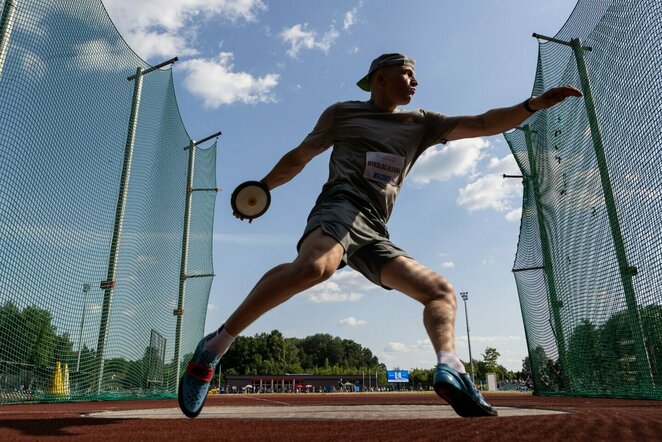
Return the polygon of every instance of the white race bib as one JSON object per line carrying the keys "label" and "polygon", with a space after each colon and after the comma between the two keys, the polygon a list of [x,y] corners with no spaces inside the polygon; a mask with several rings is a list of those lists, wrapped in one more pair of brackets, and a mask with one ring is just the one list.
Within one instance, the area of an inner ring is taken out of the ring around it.
{"label": "white race bib", "polygon": [[366,165],[364,173],[365,178],[385,184],[397,185],[404,168],[405,158],[401,156],[393,154],[376,152],[368,152],[366,155]]}

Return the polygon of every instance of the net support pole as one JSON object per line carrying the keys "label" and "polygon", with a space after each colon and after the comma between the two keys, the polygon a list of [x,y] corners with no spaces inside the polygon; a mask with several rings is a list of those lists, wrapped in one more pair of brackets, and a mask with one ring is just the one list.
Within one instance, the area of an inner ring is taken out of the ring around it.
{"label": "net support pole", "polygon": [[0,80],[2,76],[9,46],[10,36],[14,26],[14,20],[17,0],[6,0],[4,6],[0,20]]}
{"label": "net support pole", "polygon": [[97,347],[96,361],[97,393],[101,391],[104,367],[104,357],[109,325],[109,319],[118,260],[120,242],[129,183],[135,139],[143,81],[143,67],[138,67],[136,71],[132,103],[125,146],[123,164],[120,179],[119,193],[116,207],[113,233],[110,250],[106,280],[101,282],[100,286],[104,291]]}
{"label": "net support pole", "polygon": [[189,239],[190,219],[190,213],[192,198],[193,178],[193,174],[195,162],[195,144],[192,140],[188,148],[188,161],[187,174],[186,193],[183,228],[181,257],[180,266],[180,277],[177,308],[173,313],[176,317],[174,357],[176,368],[175,391],[178,391],[181,370],[180,363],[181,338],[183,322],[186,277],[187,273],[187,263]]}
{"label": "net support pole", "polygon": [[584,58],[584,49],[580,39],[572,39],[570,45],[573,50],[576,61],[591,133],[592,140],[597,160],[610,228],[616,253],[620,276],[624,290],[630,325],[634,341],[637,361],[637,370],[645,386],[652,386],[652,376],[650,363],[644,341],[644,333],[636,298],[632,278],[637,272],[636,267],[630,266],[628,262],[608,169],[601,132],[596,112],[589,79]]}
{"label": "net support pole", "polygon": [[[565,339],[560,312],[560,308],[562,308],[562,302],[558,300],[554,277],[553,264],[544,216],[543,208],[538,180],[537,167],[533,145],[532,132],[528,124],[520,128],[524,132],[531,174],[529,179],[533,189],[536,208],[538,225],[543,256],[543,267],[545,279],[549,296],[551,314],[554,325],[553,330],[558,349],[560,362],[566,375],[569,368],[565,343]],[[570,379],[570,376],[565,376],[564,379]]]}
{"label": "net support pole", "polygon": [[115,287],[115,282],[126,201],[127,201],[129,181],[133,156],[144,75],[169,64],[173,63],[178,60],[174,58],[145,70],[141,67],[137,68],[135,75],[128,77],[128,81],[135,81],[125,146],[123,164],[120,179],[119,191],[115,214],[113,233],[110,249],[106,280],[101,282],[100,287],[104,290],[97,347],[95,374],[97,394],[101,391],[104,367],[104,357],[107,341],[109,326],[109,322],[113,291]]}
{"label": "net support pole", "polygon": [[222,132],[218,132],[210,136],[196,142],[192,141],[186,149],[188,150],[188,158],[186,192],[183,229],[182,240],[182,247],[180,265],[180,280],[179,284],[177,308],[172,312],[176,319],[175,342],[174,350],[175,374],[175,392],[178,391],[179,383],[181,375],[181,338],[183,327],[183,322],[186,281],[189,277],[205,277],[214,275],[188,275],[188,260],[189,238],[192,198],[193,192],[202,190],[207,191],[217,191],[217,189],[193,189],[193,183],[195,164],[195,153],[197,144],[202,143],[212,138],[220,136]]}

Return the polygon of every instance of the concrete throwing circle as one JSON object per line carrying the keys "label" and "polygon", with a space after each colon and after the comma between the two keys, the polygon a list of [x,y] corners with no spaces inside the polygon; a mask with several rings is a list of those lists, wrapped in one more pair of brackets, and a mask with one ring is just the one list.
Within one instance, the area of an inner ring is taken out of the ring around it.
{"label": "concrete throwing circle", "polygon": [[[204,408],[198,418],[225,419],[255,419],[340,420],[378,420],[423,419],[439,419],[460,418],[449,405],[344,405],[342,406],[210,406]],[[123,419],[187,419],[178,408],[165,408],[161,409],[123,410],[108,411],[86,414],[85,417]],[[565,412],[554,410],[532,409],[505,407],[495,407],[501,417],[565,414]]]}

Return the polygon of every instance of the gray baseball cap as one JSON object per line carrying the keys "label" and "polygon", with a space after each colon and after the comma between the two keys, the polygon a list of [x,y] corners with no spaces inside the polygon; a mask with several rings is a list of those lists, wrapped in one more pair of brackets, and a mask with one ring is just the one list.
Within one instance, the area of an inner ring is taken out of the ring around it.
{"label": "gray baseball cap", "polygon": [[367,74],[356,83],[358,87],[365,91],[370,91],[370,75],[377,70],[383,68],[391,66],[396,66],[409,65],[413,67],[415,63],[415,60],[409,58],[405,55],[400,53],[389,53],[381,55],[372,61],[370,68]]}

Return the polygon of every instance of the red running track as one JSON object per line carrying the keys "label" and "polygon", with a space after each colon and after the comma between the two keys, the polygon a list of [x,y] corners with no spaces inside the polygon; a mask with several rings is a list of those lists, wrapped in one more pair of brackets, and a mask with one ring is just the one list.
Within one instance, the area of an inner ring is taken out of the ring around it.
{"label": "red running track", "polygon": [[[67,403],[55,404],[29,404],[0,406],[0,441],[29,440],[141,441],[152,440],[171,442],[183,440],[264,441],[526,441],[639,441],[662,441],[662,402],[652,401],[582,398],[538,397],[520,394],[487,394],[486,398],[495,406],[558,410],[568,414],[486,418],[425,420],[419,419],[371,420],[309,420],[304,414],[298,419],[145,419],[117,419],[84,417],[90,413],[114,410],[133,410],[177,407],[176,400]],[[210,396],[205,406],[293,406],[330,405],[350,407],[354,405],[438,405],[444,402],[432,393],[348,393],[340,394],[231,395]]]}

